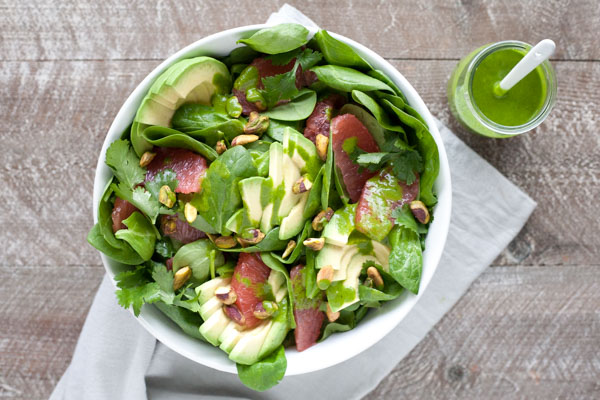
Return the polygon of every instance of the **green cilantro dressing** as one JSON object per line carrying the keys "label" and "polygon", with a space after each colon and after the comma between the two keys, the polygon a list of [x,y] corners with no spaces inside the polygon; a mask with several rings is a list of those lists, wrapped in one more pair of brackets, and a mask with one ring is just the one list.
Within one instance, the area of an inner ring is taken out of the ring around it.
{"label": "green cilantro dressing", "polygon": [[546,97],[546,84],[543,71],[539,66],[500,98],[493,93],[494,85],[503,79],[518,62],[523,58],[526,52],[516,49],[503,49],[492,53],[483,59],[475,71],[472,84],[472,94],[476,105],[487,118],[501,125],[512,126],[522,125],[530,121],[542,110]]}

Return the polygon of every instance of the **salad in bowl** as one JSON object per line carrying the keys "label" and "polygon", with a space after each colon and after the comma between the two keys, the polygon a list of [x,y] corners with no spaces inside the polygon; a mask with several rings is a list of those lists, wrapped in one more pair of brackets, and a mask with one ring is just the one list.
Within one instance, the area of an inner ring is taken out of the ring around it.
{"label": "salad in bowl", "polygon": [[[437,202],[436,183],[440,169],[440,149],[427,124],[392,79],[349,45],[322,30],[313,34],[298,24],[282,24],[248,32],[228,55],[194,55],[176,60],[154,76],[146,86],[129,127],[107,145],[103,160],[111,173],[97,202],[97,222],[88,235],[88,242],[111,259],[119,304],[139,315],[144,304],[151,304],[199,346],[213,346],[234,364],[243,383],[256,390],[267,390],[283,378],[287,366],[286,351],[308,352],[353,329],[388,302],[402,302],[418,294],[422,287],[424,247]],[[153,333],[161,340],[158,327]]]}

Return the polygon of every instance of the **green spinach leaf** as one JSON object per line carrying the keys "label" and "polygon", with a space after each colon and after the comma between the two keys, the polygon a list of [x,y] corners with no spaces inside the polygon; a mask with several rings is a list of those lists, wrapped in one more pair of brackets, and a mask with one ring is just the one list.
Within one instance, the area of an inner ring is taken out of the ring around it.
{"label": "green spinach leaf", "polygon": [[308,41],[308,37],[309,31],[301,25],[290,23],[285,23],[259,30],[250,37],[246,39],[240,39],[237,43],[243,43],[258,52],[269,54],[274,54],[285,53],[305,45]]}
{"label": "green spinach leaf", "polygon": [[303,218],[306,219],[313,217],[319,210],[321,206],[321,202],[323,181],[323,177],[325,166],[321,166],[310,191],[303,213]]}
{"label": "green spinach leaf", "polygon": [[370,64],[359,55],[357,54],[355,50],[348,45],[334,38],[325,30],[321,30],[313,36],[326,60],[329,64],[366,70],[370,70],[371,68]]}
{"label": "green spinach leaf", "polygon": [[209,239],[201,239],[185,245],[178,250],[173,259],[173,272],[177,272],[181,268],[187,266],[191,267],[193,279],[195,283],[203,283],[208,278],[211,268],[211,263],[213,267],[218,267],[224,264],[225,260],[223,255]]}
{"label": "green spinach leaf", "polygon": [[88,234],[87,239],[88,243],[103,253],[110,258],[121,263],[129,265],[138,265],[143,261],[139,254],[132,249],[125,241],[122,246],[114,247],[109,243],[108,243],[103,234],[100,221],[99,223],[95,224]]}
{"label": "green spinach leaf", "polygon": [[247,46],[243,46],[233,49],[229,55],[222,60],[227,66],[229,68],[236,64],[248,64],[255,58],[259,56],[259,53],[253,49]]}
{"label": "green spinach leaf", "polygon": [[147,218],[137,211],[133,213],[126,219],[122,221],[129,229],[121,229],[115,233],[115,237],[125,241],[141,256],[144,261],[149,260],[152,256],[154,252],[154,246],[157,238],[154,228]]}
{"label": "green spinach leaf", "polygon": [[201,155],[210,161],[215,160],[218,156],[217,152],[211,147],[204,143],[194,139],[188,135],[172,129],[158,126],[152,126],[144,130],[143,136],[146,141],[158,147],[165,147],[184,148],[195,152]]}
{"label": "green spinach leaf", "polygon": [[212,106],[194,103],[186,103],[179,107],[174,114],[171,121],[172,128],[180,131],[191,130],[201,130],[221,123],[226,122],[230,119],[228,116],[221,113],[217,113]]}
{"label": "green spinach leaf", "polygon": [[388,115],[382,107],[370,96],[365,93],[358,90],[352,90],[352,96],[353,100],[362,105],[366,107],[373,115],[382,127],[388,130],[401,133],[406,133],[403,127],[399,125],[392,124],[392,123]]}
{"label": "green spinach leaf", "polygon": [[351,92],[355,90],[363,91],[386,90],[393,92],[393,90],[386,84],[361,72],[350,68],[332,65],[324,65],[322,66],[318,66],[311,69],[317,76],[319,81],[334,89],[346,92]]}
{"label": "green spinach leaf", "polygon": [[419,235],[410,229],[401,226],[397,226],[390,232],[389,239],[392,248],[389,259],[390,269],[391,276],[401,285],[405,288],[416,294],[418,293],[422,270],[422,250]]}
{"label": "green spinach leaf", "polygon": [[243,384],[252,389],[261,392],[276,386],[284,377],[287,366],[287,361],[285,355],[285,349],[281,345],[278,349],[262,360],[252,365],[247,365],[237,364],[237,370],[239,378]]}
{"label": "green spinach leaf", "polygon": [[262,114],[272,118],[285,121],[298,121],[303,120],[309,117],[314,109],[317,97],[315,91],[304,89],[297,94],[290,102],[280,105]]}
{"label": "green spinach leaf", "polygon": [[385,83],[393,89],[395,94],[403,99],[406,104],[407,102],[406,98],[402,92],[394,82],[386,75],[381,71],[379,70],[369,70],[368,75],[381,81]]}
{"label": "green spinach leaf", "polygon": [[258,175],[257,171],[250,153],[242,146],[235,146],[225,152],[213,162],[208,169],[202,184],[203,188],[202,192],[194,197],[191,202],[196,208],[200,217],[217,232],[223,235],[228,234],[225,224],[237,209],[241,207],[242,202],[237,183],[242,179]]}
{"label": "green spinach leaf", "polygon": [[199,327],[203,322],[200,316],[197,312],[192,312],[184,308],[173,305],[169,305],[162,302],[156,302],[155,304],[157,308],[177,325],[188,335],[201,340],[206,341],[199,331]]}
{"label": "green spinach leaf", "polygon": [[282,263],[287,264],[291,264],[295,262],[300,256],[304,248],[303,241],[312,234],[311,220],[306,222],[302,231],[298,236],[296,240],[296,246],[292,252],[287,258],[283,259],[279,254],[271,253],[272,256]]}

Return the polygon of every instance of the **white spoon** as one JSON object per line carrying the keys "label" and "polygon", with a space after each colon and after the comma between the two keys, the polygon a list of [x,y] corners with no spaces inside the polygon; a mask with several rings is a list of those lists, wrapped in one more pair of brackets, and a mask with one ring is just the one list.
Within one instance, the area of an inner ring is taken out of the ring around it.
{"label": "white spoon", "polygon": [[548,39],[544,39],[534,46],[530,50],[519,62],[500,82],[495,84],[493,91],[496,96],[501,97],[538,66],[549,58],[554,53],[556,46],[553,40]]}

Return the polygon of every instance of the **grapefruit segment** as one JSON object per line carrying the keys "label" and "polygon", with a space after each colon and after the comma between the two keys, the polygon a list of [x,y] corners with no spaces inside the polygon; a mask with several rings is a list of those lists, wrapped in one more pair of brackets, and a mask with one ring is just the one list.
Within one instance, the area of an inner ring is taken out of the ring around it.
{"label": "grapefruit segment", "polygon": [[342,147],[345,140],[353,137],[357,137],[357,146],[361,149],[367,152],[378,152],[379,148],[368,130],[360,121],[357,117],[351,114],[344,114],[336,117],[331,120],[331,134],[332,146],[336,166],[341,172],[342,179],[350,198],[353,203],[359,200],[365,182],[376,174],[365,170],[359,173],[359,165],[354,163],[349,157]]}
{"label": "grapefruit segment", "polygon": [[322,325],[325,317],[325,313],[319,309],[322,302],[322,298],[318,296],[314,299],[310,299],[306,297],[306,290],[303,284],[302,272],[304,265],[298,265],[291,269],[290,275],[293,289],[294,311],[294,316],[296,323],[296,328],[294,332],[297,351],[303,351],[315,344],[320,334]]}
{"label": "grapefruit segment", "polygon": [[111,215],[112,219],[112,229],[114,234],[119,230],[128,228],[121,222],[128,218],[134,212],[139,210],[133,205],[129,202],[118,197],[116,197]]}
{"label": "grapefruit segment", "polygon": [[306,127],[304,131],[304,136],[314,142],[316,142],[316,136],[319,134],[329,137],[330,129],[330,123],[332,116],[332,112],[341,108],[345,102],[345,98],[337,94],[329,96],[316,104],[315,108],[306,121]]}
{"label": "grapefruit segment", "polygon": [[251,253],[241,253],[234,271],[231,286],[237,297],[235,304],[244,317],[245,320],[243,326],[249,329],[258,325],[262,321],[254,316],[254,311],[257,304],[263,301],[265,296],[264,287],[270,274],[271,270],[260,258],[257,254]]}
{"label": "grapefruit segment", "polygon": [[181,220],[175,215],[163,215],[160,222],[161,230],[165,236],[167,236],[186,244],[193,242],[202,238],[207,237],[205,233],[193,227],[185,221]]}
{"label": "grapefruit segment", "polygon": [[156,156],[147,167],[146,181],[152,181],[157,174],[166,169],[171,169],[177,174],[178,185],[174,192],[185,194],[199,192],[201,188],[201,182],[206,173],[207,163],[203,157],[189,150],[178,148],[166,148],[161,147],[155,148]]}

